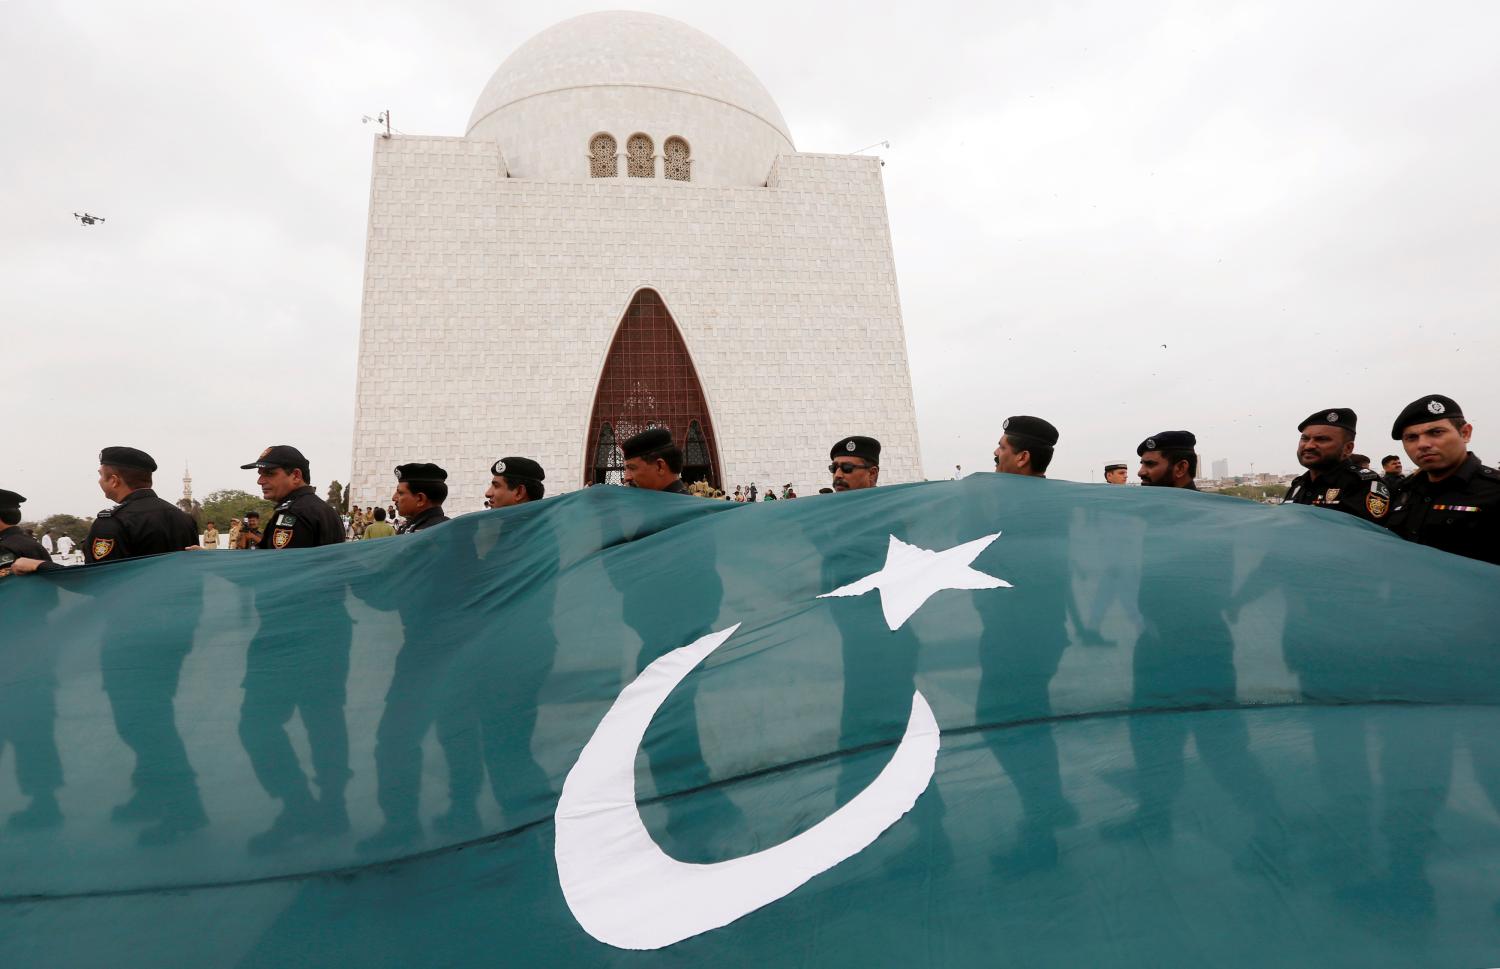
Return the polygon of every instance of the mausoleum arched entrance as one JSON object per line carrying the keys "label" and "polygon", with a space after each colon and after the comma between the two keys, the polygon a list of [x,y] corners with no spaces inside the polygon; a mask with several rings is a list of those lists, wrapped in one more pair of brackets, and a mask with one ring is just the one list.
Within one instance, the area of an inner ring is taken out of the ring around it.
{"label": "mausoleum arched entrance", "polygon": [[592,409],[583,484],[622,484],[623,458],[619,443],[652,425],[671,429],[675,443],[685,452],[684,481],[705,480],[715,487],[721,487],[720,465],[713,425],[701,383],[682,335],[657,291],[643,288],[635,293],[616,331],[603,366]]}

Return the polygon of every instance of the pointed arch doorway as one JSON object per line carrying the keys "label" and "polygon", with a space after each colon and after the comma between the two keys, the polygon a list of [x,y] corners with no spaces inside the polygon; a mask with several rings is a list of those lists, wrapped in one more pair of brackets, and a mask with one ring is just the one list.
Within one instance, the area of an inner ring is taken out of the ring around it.
{"label": "pointed arch doorway", "polygon": [[670,428],[675,443],[684,450],[684,482],[703,480],[719,489],[721,479],[716,440],[704,393],[683,338],[659,294],[650,288],[636,291],[615,334],[602,371],[591,414],[584,486],[595,483],[622,484],[623,458],[619,443],[652,425]]}

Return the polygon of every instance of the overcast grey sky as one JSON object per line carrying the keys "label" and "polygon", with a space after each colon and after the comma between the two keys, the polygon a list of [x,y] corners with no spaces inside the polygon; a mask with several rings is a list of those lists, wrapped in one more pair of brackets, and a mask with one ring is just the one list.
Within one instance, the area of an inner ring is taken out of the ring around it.
{"label": "overcast grey sky", "polygon": [[[1233,471],[1294,469],[1295,423],[1318,408],[1353,407],[1361,414],[1360,450],[1377,458],[1393,449],[1388,424],[1403,403],[1432,391],[1456,397],[1476,426],[1475,450],[1500,460],[1500,393],[1490,372],[1500,348],[1500,56],[1500,4],[1483,0],[1416,7],[1389,2],[1031,3],[640,3],[714,35],[744,59],[778,101],[800,151],[847,152],[887,138],[885,177],[926,470],[931,478],[987,468],[1001,418],[1021,412],[1048,417],[1063,433],[1053,476],[1089,481],[1107,459],[1133,460],[1136,442],[1162,428],[1194,429],[1203,459],[1228,458]],[[483,84],[513,48],[557,20],[611,4],[86,3],[0,0],[0,90],[5,91],[0,177],[0,302],[8,411],[0,485],[29,495],[28,517],[105,507],[94,481],[98,447],[128,442],[157,456],[159,491],[175,498],[182,466],[191,463],[197,492],[254,485],[238,467],[271,443],[297,443],[309,456],[318,485],[348,476],[372,130],[359,117],[388,108],[404,133],[460,135]],[[84,229],[71,216],[87,209],[109,221]]]}

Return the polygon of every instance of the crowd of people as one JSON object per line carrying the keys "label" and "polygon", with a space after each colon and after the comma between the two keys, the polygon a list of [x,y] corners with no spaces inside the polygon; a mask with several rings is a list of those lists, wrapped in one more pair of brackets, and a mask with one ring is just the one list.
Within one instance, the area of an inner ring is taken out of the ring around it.
{"label": "crowd of people", "polygon": [[[1453,399],[1435,394],[1412,402],[1396,417],[1391,432],[1416,470],[1400,476],[1398,456],[1387,455],[1383,475],[1355,460],[1357,417],[1348,407],[1320,409],[1297,425],[1297,459],[1305,470],[1290,486],[1285,502],[1351,514],[1391,530],[1404,539],[1500,565],[1500,471],[1484,466],[1468,448],[1473,429]],[[253,853],[284,850],[304,835],[347,831],[349,823],[342,796],[349,756],[341,709],[328,707],[334,681],[278,679],[273,630],[262,629],[250,646],[239,730],[258,779],[283,808],[271,827],[250,840]],[[264,524],[253,514],[230,527],[231,547],[281,550],[416,533],[446,523],[447,470],[429,462],[397,466],[390,507],[352,510],[347,519],[315,492],[308,459],[295,447],[277,444],[246,465],[273,508]],[[99,455],[99,486],[113,505],[95,518],[82,549],[86,567],[144,556],[218,546],[213,528],[200,535],[191,515],[153,492],[154,459],[135,447],[106,447]],[[683,454],[668,428],[653,427],[624,441],[624,484],[645,491],[694,494],[682,480]],[[142,833],[142,843],[169,843],[208,823],[195,789],[184,780],[182,789],[165,794],[142,789],[115,810],[118,818],[157,821]],[[1061,437],[1056,426],[1039,416],[1019,415],[1002,421],[994,454],[996,472],[1044,479]],[[1184,429],[1152,433],[1137,445],[1137,478],[1146,486],[1196,491],[1196,437]],[[23,495],[0,489],[0,577],[44,574],[66,568],[20,526]],[[426,723],[393,699],[381,724],[375,753],[384,791],[407,789],[392,779],[408,769]],[[827,492],[840,493],[879,486],[881,443],[871,436],[850,434],[831,446]],[[531,458],[511,455],[492,463],[485,507],[505,508],[543,499],[546,471]],[[28,752],[24,790],[33,802],[10,823],[40,827],[61,823],[50,759]],[[165,748],[122,730],[146,776],[190,777],[179,744]],[[379,851],[413,838],[414,807],[382,794],[387,826],[361,844],[362,850]],[[287,738],[286,722],[299,710],[313,746],[319,797],[313,798]],[[152,712],[152,722],[171,722],[170,695],[151,696]],[[473,828],[471,796],[450,821],[456,830]],[[1129,467],[1120,461],[1106,466],[1107,482],[1125,484]],[[638,626],[643,605],[626,598],[624,621]],[[760,490],[736,488],[738,500],[754,501]],[[106,694],[134,695],[106,680]],[[346,657],[348,642],[323,644]],[[789,485],[774,500],[796,497]],[[329,668],[334,680],[348,670]]]}
{"label": "crowd of people", "polygon": [[[1290,484],[1285,503],[1337,509],[1389,528],[1403,538],[1500,565],[1500,542],[1493,524],[1500,509],[1500,471],[1483,465],[1468,449],[1472,429],[1457,402],[1443,395],[1430,395],[1410,403],[1396,418],[1390,435],[1401,443],[1415,470],[1406,475],[1400,455],[1387,454],[1376,473],[1369,458],[1354,452],[1358,417],[1351,408],[1319,410],[1298,425],[1297,459],[1305,471]],[[395,469],[396,487],[389,507],[354,508],[343,516],[313,491],[309,462],[296,447],[277,444],[242,469],[257,471],[262,495],[275,505],[266,526],[255,511],[232,522],[226,543],[230,549],[282,549],[409,534],[446,522],[447,470],[430,463],[405,464]],[[220,534],[211,523],[200,535],[189,514],[156,495],[151,486],[156,463],[147,453],[132,447],[108,447],[100,453],[99,487],[115,505],[97,516],[81,549],[86,566],[181,549],[219,548]],[[653,427],[624,441],[624,484],[641,489],[691,494],[744,503],[797,498],[792,484],[762,489],[755,483],[722,493],[705,482],[683,483],[683,454],[667,428]],[[994,456],[996,472],[1044,478],[1060,438],[1057,428],[1045,419],[1021,414],[1004,420]],[[1137,448],[1140,484],[1196,490],[1198,463],[1195,435],[1185,430],[1167,430],[1145,438]],[[55,553],[19,526],[24,496],[0,489],[0,575],[56,570]],[[835,493],[877,485],[881,444],[871,436],[853,435],[838,441],[831,452],[830,485],[819,493]],[[545,472],[535,460],[514,455],[493,463],[485,505],[494,508],[543,498]],[[1104,465],[1104,480],[1110,484],[1127,484],[1129,468],[1123,461]]]}

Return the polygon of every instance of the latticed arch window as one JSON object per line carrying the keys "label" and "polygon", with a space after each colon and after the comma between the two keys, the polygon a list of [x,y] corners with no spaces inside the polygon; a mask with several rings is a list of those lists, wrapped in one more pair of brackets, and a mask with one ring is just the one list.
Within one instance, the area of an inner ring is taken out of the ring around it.
{"label": "latticed arch window", "polygon": [[684,453],[684,481],[704,480],[719,488],[720,476],[714,427],[703,390],[684,339],[657,291],[643,288],[634,295],[615,333],[602,370],[589,423],[590,434],[586,452],[594,483],[620,484],[624,460],[618,443],[652,426],[667,427]]}
{"label": "latticed arch window", "polygon": [[630,137],[627,143],[627,172],[630,177],[655,178],[655,168],[654,143],[650,137],[642,133],[636,133]]}
{"label": "latticed arch window", "polygon": [[686,141],[680,137],[672,136],[665,141],[663,150],[665,178],[673,180],[690,181],[691,173],[690,149]]}
{"label": "latticed arch window", "polygon": [[611,134],[601,133],[594,136],[589,146],[591,177],[616,177],[618,173],[617,154],[617,142]]}
{"label": "latticed arch window", "polygon": [[684,465],[682,475],[683,480],[688,483],[713,478],[713,463],[703,431],[699,421],[691,420],[683,448],[684,454]]}
{"label": "latticed arch window", "polygon": [[622,451],[618,444],[611,424],[607,421],[601,425],[597,443],[592,454],[592,477],[588,484],[622,484],[624,460]]}

